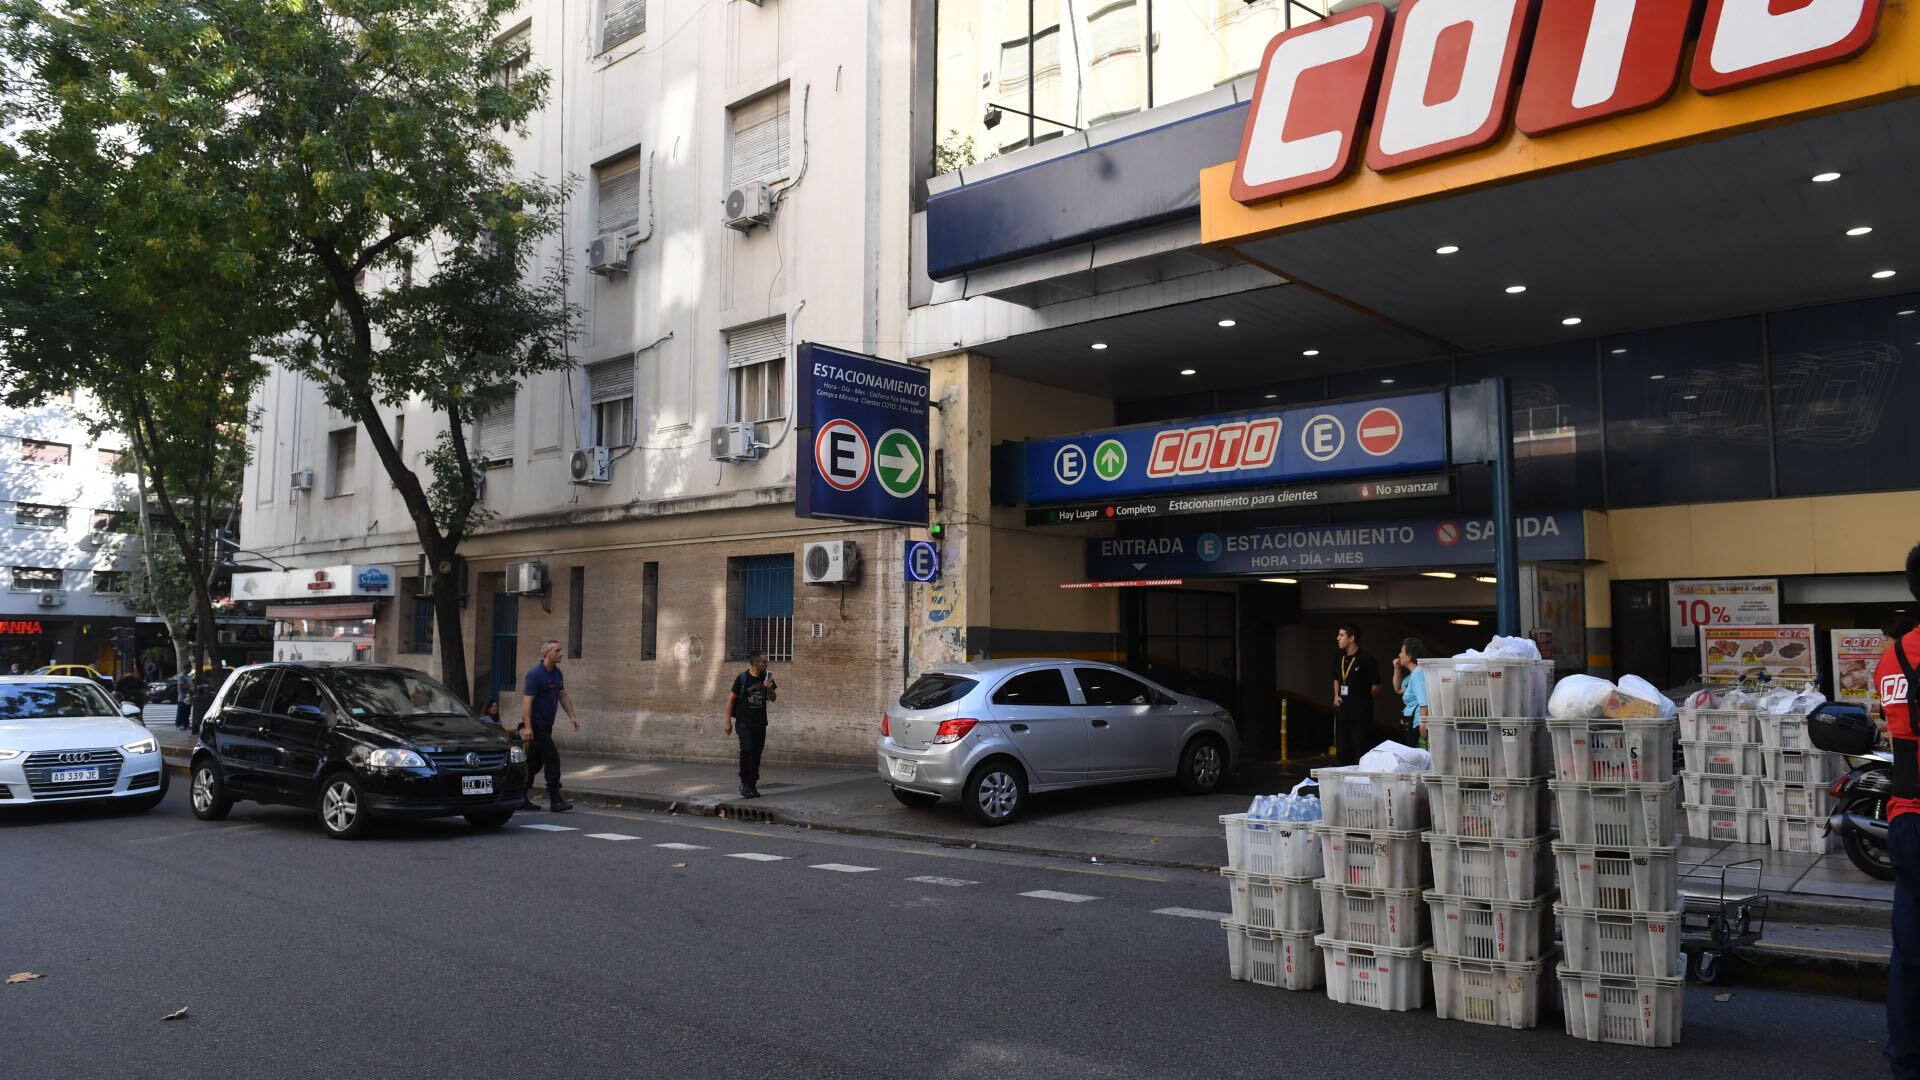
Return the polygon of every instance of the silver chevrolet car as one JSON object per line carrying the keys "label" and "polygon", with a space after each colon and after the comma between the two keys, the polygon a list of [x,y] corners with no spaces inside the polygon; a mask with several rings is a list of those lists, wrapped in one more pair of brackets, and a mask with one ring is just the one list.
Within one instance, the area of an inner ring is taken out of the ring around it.
{"label": "silver chevrolet car", "polygon": [[919,677],[884,716],[877,751],[879,772],[900,802],[916,808],[959,800],[974,819],[987,826],[1005,824],[1022,812],[1028,793],[1143,779],[1177,777],[1183,791],[1201,795],[1218,790],[1240,746],[1231,714],[1212,702],[1170,691],[1113,665],[1064,659],[1017,659],[946,665]]}

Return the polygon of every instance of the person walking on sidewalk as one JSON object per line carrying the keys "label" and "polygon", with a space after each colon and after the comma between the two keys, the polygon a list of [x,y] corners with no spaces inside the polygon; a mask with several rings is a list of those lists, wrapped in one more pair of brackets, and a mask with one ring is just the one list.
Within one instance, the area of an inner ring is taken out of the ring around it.
{"label": "person walking on sidewalk", "polygon": [[729,734],[738,734],[740,795],[749,799],[761,797],[757,789],[760,761],[765,744],[768,720],[766,707],[776,699],[777,684],[766,668],[767,659],[763,653],[751,656],[748,669],[736,677],[727,698],[725,730]]}
{"label": "person walking on sidewalk", "polygon": [[1340,765],[1354,765],[1373,744],[1374,699],[1381,693],[1381,680],[1377,662],[1372,655],[1361,648],[1359,628],[1351,623],[1339,627],[1336,640],[1339,651],[1334,664],[1334,705],[1336,716],[1337,742]]}
{"label": "person walking on sidewalk", "polygon": [[[1920,724],[1914,710],[1913,685],[1920,680],[1920,628],[1896,638],[1879,662],[1874,675],[1893,753],[1890,797],[1885,805],[1888,819],[1888,847],[1894,871],[1891,956],[1887,982],[1888,1039],[1885,1048],[1894,1080],[1920,1080]],[[1908,553],[1905,569],[1910,592],[1920,601],[1920,544]]]}
{"label": "person walking on sidewalk", "polygon": [[552,736],[559,708],[564,707],[575,731],[580,731],[580,726],[560,669],[562,648],[559,642],[549,639],[543,646],[540,662],[527,672],[523,684],[520,735],[528,741],[527,782],[522,809],[539,810],[531,798],[537,772],[543,768],[549,796],[548,809],[554,812],[565,812],[574,808],[561,795],[561,762]]}

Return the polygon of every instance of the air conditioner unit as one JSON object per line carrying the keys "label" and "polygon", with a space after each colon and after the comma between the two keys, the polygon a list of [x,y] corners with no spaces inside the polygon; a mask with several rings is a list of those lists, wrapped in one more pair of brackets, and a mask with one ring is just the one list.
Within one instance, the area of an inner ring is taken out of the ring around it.
{"label": "air conditioner unit", "polygon": [[729,191],[724,202],[723,222],[726,226],[743,232],[770,223],[773,211],[771,195],[768,186],[762,182],[755,181],[746,183]]}
{"label": "air conditioner unit", "polygon": [[302,469],[292,471],[290,481],[290,488],[294,491],[311,491],[314,485],[314,474],[312,469]]}
{"label": "air conditioner unit", "polygon": [[87,547],[96,549],[102,546],[106,540],[106,535],[104,532],[96,531],[88,534],[82,541],[83,545]]}
{"label": "air conditioner unit", "polygon": [[805,584],[844,584],[858,581],[860,562],[856,541],[848,540],[807,542],[803,548],[803,580]]}
{"label": "air conditioner unit", "polygon": [[628,268],[629,246],[623,234],[601,234],[591,242],[588,249],[588,268],[590,272],[610,277],[616,273],[625,273]]}
{"label": "air conditioner unit", "polygon": [[505,569],[505,592],[513,594],[539,594],[545,591],[545,570],[544,563],[533,561],[508,563]]}
{"label": "air conditioner unit", "polygon": [[754,425],[750,422],[734,422],[713,427],[710,432],[710,460],[735,462],[758,460],[761,446],[756,438]]}
{"label": "air conditioner unit", "polygon": [[591,446],[574,450],[569,457],[569,471],[571,483],[579,484],[610,483],[610,458],[608,448],[603,446]]}
{"label": "air conditioner unit", "polygon": [[38,605],[43,608],[50,607],[56,607],[64,605],[66,601],[66,593],[62,591],[43,591],[38,594]]}
{"label": "air conditioner unit", "polygon": [[233,645],[239,643],[239,635],[237,631],[229,630],[219,630],[217,634],[218,643],[224,645]]}

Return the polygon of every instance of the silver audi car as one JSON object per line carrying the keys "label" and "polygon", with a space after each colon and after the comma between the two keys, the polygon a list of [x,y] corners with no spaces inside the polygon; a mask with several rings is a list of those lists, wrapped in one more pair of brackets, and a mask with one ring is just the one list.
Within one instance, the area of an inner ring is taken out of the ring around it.
{"label": "silver audi car", "polygon": [[1108,663],[1059,659],[1014,659],[947,665],[920,676],[884,716],[877,746],[878,771],[901,803],[918,808],[958,800],[975,820],[988,826],[1006,824],[1021,813],[1030,792],[1175,776],[1184,792],[1201,795],[1218,790],[1239,751],[1238,732],[1229,713],[1211,701],[1175,693]]}

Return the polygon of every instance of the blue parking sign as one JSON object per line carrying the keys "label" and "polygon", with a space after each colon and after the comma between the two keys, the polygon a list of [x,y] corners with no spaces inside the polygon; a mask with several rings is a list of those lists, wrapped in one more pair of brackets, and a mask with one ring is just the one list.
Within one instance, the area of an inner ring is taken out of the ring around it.
{"label": "blue parking sign", "polygon": [[929,373],[924,369],[809,343],[797,349],[796,516],[925,525],[928,520],[927,475],[932,463],[928,447]]}
{"label": "blue parking sign", "polygon": [[941,565],[937,544],[927,540],[912,540],[905,543],[904,574],[906,581],[921,583],[931,582],[939,577]]}

